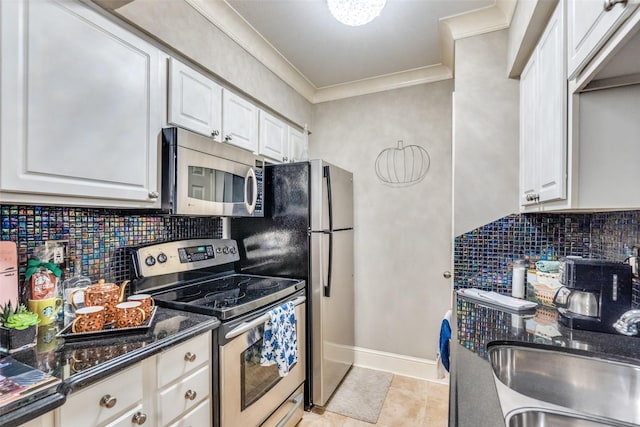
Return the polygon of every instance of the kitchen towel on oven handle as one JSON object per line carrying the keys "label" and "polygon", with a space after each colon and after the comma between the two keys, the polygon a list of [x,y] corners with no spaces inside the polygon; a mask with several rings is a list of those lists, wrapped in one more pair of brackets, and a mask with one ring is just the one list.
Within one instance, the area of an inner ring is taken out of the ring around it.
{"label": "kitchen towel on oven handle", "polygon": [[265,324],[260,365],[265,366],[276,364],[281,377],[286,376],[289,372],[290,367],[296,363],[298,359],[298,347],[296,329],[295,304],[290,301],[269,311],[269,319]]}

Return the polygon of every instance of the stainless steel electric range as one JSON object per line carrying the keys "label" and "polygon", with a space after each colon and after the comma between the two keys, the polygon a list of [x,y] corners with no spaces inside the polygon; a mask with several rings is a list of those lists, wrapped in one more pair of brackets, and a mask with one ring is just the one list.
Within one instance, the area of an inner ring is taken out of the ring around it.
{"label": "stainless steel electric range", "polygon": [[[133,253],[135,277],[131,282],[131,292],[151,294],[158,306],[216,316],[223,324],[214,334],[213,365],[213,417],[215,426],[294,426],[301,418],[304,404],[303,389],[305,378],[305,280],[241,274],[235,273],[234,264],[239,258],[236,240],[226,239],[199,239],[159,243],[138,248]],[[263,340],[264,324],[269,318],[269,310],[289,301],[294,302],[299,350],[298,360],[286,376],[280,377],[276,365],[260,366],[260,354]]]}

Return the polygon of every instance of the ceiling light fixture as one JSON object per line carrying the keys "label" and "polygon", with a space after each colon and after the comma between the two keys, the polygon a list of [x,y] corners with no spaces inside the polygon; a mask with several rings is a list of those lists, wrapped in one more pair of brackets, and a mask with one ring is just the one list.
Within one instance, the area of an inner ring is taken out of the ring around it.
{"label": "ceiling light fixture", "polygon": [[360,26],[369,23],[379,15],[386,3],[386,0],[327,0],[329,9],[332,15],[339,21],[344,24],[351,26]]}

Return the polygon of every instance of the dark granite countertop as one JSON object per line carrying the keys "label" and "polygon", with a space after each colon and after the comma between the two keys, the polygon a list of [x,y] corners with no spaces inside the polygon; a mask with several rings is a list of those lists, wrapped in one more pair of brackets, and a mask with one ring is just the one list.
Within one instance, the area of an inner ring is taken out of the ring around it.
{"label": "dark granite countertop", "polygon": [[152,323],[149,328],[138,333],[119,333],[107,334],[91,339],[66,339],[55,336],[61,328],[60,324],[46,327],[39,327],[36,346],[11,354],[14,359],[58,377],[63,381],[43,397],[38,397],[4,414],[0,408],[0,424],[4,427],[17,426],[61,406],[65,402],[67,394],[88,386],[144,359],[168,349],[193,337],[217,328],[221,324],[217,318],[209,316],[158,307]]}
{"label": "dark granite countertop", "polygon": [[455,293],[455,305],[452,320],[450,396],[450,426],[466,427],[505,426],[492,373],[487,357],[487,344],[494,341],[502,341],[524,343],[534,346],[550,347],[602,357],[627,361],[640,364],[640,337],[630,337],[619,335],[568,329],[557,322],[558,313],[553,307],[540,306],[531,311],[517,313],[459,298]]}

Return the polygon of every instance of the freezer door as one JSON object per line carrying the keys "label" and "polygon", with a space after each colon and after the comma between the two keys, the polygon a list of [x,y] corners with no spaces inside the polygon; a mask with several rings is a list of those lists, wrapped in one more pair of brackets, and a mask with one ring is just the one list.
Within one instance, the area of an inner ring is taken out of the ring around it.
{"label": "freezer door", "polygon": [[311,225],[313,231],[328,230],[337,230],[353,228],[353,173],[319,160],[311,160]]}
{"label": "freezer door", "polygon": [[[324,406],[353,363],[355,339],[354,318],[354,286],[353,263],[354,257],[353,230],[343,230],[330,233],[312,233],[311,317],[312,357],[313,370],[312,375],[312,404],[320,406]],[[333,245],[331,277],[329,278],[329,241],[333,237]],[[329,279],[331,282],[330,297],[324,295]]]}

